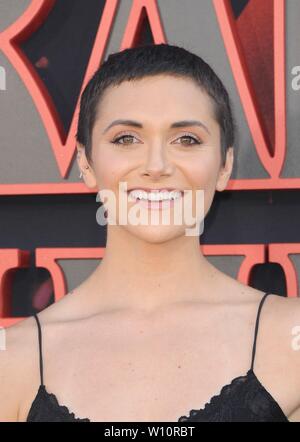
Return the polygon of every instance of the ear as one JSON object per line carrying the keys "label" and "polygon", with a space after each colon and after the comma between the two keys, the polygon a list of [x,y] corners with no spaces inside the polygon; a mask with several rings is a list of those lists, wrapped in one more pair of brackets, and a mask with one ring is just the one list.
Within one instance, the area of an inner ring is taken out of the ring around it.
{"label": "ear", "polygon": [[227,148],[225,165],[221,167],[220,171],[219,172],[218,179],[216,185],[216,190],[219,191],[223,191],[226,187],[232,172],[234,159],[234,148],[232,147]]}
{"label": "ear", "polygon": [[85,147],[81,144],[77,142],[76,144],[77,152],[77,162],[80,174],[82,171],[82,178],[87,186],[91,189],[93,189],[97,190],[97,183],[95,174],[93,169],[86,157]]}

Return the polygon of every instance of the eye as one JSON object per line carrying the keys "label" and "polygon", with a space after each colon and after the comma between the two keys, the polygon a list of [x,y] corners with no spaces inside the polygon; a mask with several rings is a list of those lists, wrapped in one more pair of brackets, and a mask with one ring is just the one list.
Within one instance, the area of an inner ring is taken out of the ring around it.
{"label": "eye", "polygon": [[182,136],[177,139],[183,139],[193,141],[193,143],[189,142],[185,143],[182,144],[189,146],[202,144],[202,141],[199,139],[189,134],[183,134]]}
{"label": "eye", "polygon": [[124,134],[116,137],[110,142],[117,145],[121,145],[134,144],[129,142],[130,143],[125,142],[125,143],[120,142],[120,140],[128,139],[126,140],[133,140],[131,139],[136,137],[135,136],[129,133],[126,133]]}
{"label": "eye", "polygon": [[[116,137],[110,142],[117,145],[130,145],[135,143],[131,142],[130,141],[132,141],[133,138],[137,138],[133,134],[129,133],[128,133],[123,134]],[[183,134],[182,136],[177,139],[182,139],[187,140],[187,142],[183,142],[183,145],[190,146],[202,144],[202,141],[196,137],[189,134]],[[129,142],[126,142],[126,138],[128,140]],[[193,141],[192,143],[190,142]]]}

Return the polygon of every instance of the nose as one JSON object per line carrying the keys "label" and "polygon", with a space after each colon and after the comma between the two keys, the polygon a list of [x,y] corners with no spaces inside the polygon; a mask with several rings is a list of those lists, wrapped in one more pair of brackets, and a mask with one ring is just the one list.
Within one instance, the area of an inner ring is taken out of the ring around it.
{"label": "nose", "polygon": [[149,148],[148,155],[145,162],[143,173],[143,175],[148,175],[154,179],[158,179],[162,176],[167,175],[171,175],[173,171],[173,166],[167,157],[164,146],[160,144],[155,144]]}

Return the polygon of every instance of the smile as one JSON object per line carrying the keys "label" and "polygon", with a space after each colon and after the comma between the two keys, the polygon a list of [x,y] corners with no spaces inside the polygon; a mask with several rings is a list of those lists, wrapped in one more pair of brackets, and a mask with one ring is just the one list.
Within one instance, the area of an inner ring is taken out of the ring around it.
{"label": "smile", "polygon": [[139,204],[143,207],[151,209],[162,209],[169,208],[174,206],[174,201],[181,199],[184,195],[182,191],[173,190],[169,191],[168,190],[150,191],[146,191],[142,189],[134,189],[127,192],[129,197],[129,201],[134,202]]}

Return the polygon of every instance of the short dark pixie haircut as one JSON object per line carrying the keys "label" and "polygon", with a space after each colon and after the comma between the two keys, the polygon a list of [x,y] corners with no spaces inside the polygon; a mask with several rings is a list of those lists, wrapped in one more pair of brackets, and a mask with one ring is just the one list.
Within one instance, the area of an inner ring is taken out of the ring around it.
{"label": "short dark pixie haircut", "polygon": [[205,92],[211,97],[214,111],[214,116],[220,127],[220,137],[222,165],[225,165],[227,149],[234,144],[235,126],[229,96],[222,82],[210,66],[200,57],[181,47],[162,43],[163,44],[150,44],[126,49],[119,52],[110,54],[93,75],[86,86],[81,96],[80,107],[76,139],[85,149],[86,156],[89,163],[93,164],[91,155],[92,143],[92,131],[97,115],[97,110],[104,92],[108,87],[118,85],[125,81],[137,80],[146,77],[164,74],[182,78],[186,77],[191,79]]}

